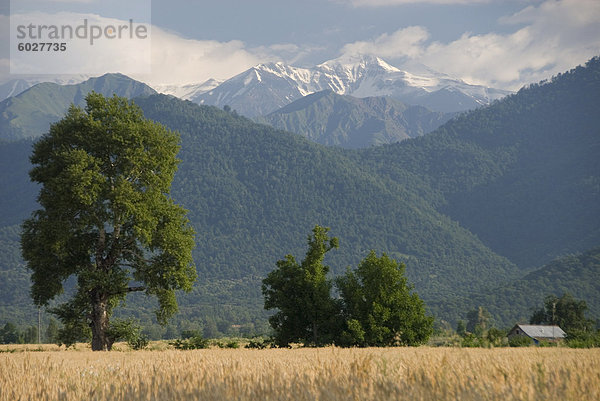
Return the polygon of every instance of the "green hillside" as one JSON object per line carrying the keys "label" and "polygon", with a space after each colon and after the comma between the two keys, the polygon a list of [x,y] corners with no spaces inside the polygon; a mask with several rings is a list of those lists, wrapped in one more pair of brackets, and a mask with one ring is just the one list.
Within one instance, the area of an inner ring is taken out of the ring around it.
{"label": "green hillside", "polygon": [[53,83],[40,83],[17,95],[0,102],[0,139],[9,140],[16,140],[26,138],[35,138],[48,131],[50,124],[59,120],[66,112],[71,103],[80,106],[84,105],[86,94],[93,90],[106,96],[116,95],[129,98],[157,93],[153,89],[146,85],[120,74],[106,74],[97,78],[92,78],[79,84],[67,85],[60,85]]}
{"label": "green hillside", "polygon": [[[340,238],[341,247],[327,260],[335,273],[342,273],[348,265],[356,265],[372,248],[408,263],[407,274],[419,293],[436,315],[444,316],[450,313],[444,306],[444,299],[459,290],[468,293],[484,289],[490,281],[505,282],[516,277],[516,267],[487,248],[472,234],[434,209],[420,196],[388,179],[365,171],[347,156],[349,152],[312,143],[302,137],[259,124],[213,107],[204,107],[165,96],[156,95],[137,100],[146,116],[180,132],[182,141],[180,156],[182,161],[173,186],[173,197],[190,210],[190,218],[197,232],[197,245],[194,255],[200,279],[195,291],[181,300],[182,312],[179,318],[191,319],[215,314],[234,323],[264,319],[259,281],[275,266],[275,261],[289,253],[300,254],[304,251],[306,235],[316,223],[331,227],[332,233]],[[142,300],[131,299],[128,303],[131,312],[143,317],[150,315]],[[24,288],[0,288],[3,294],[24,293]],[[14,176],[24,175],[28,168],[23,164]],[[3,270],[15,269],[13,260],[3,266]],[[23,204],[33,199],[22,199]]]}
{"label": "green hillside", "polygon": [[531,86],[490,106],[467,113],[449,122],[432,134],[393,145],[366,150],[358,155],[361,161],[372,166],[379,174],[385,175],[406,186],[416,175],[433,190],[425,195],[440,212],[451,217],[479,237],[489,247],[524,269],[540,266],[561,255],[580,252],[600,244],[600,72],[600,59],[594,58],[585,65],[554,78],[551,82]]}
{"label": "green hillside", "polygon": [[468,301],[469,307],[484,306],[494,315],[497,324],[504,327],[508,327],[517,322],[527,323],[534,310],[542,308],[545,297],[549,295],[561,296],[567,292],[577,299],[586,301],[588,308],[586,316],[600,323],[600,247],[595,248],[580,254],[563,256],[530,273],[508,285],[502,286],[484,295],[475,295]]}
{"label": "green hillside", "polygon": [[[533,271],[560,256],[584,252],[600,245],[600,136],[599,132],[600,60],[594,60],[545,84],[535,85],[503,100],[453,119],[431,134],[396,144],[349,151],[313,143],[300,136],[255,123],[234,113],[158,95],[136,99],[146,116],[181,133],[180,167],[174,181],[172,196],[187,209],[197,233],[194,255],[200,279],[192,293],[181,297],[180,329],[189,321],[227,333],[233,324],[264,327],[260,281],[285,254],[303,255],[306,237],[315,224],[331,227],[331,234],[340,238],[340,249],[330,252],[327,262],[337,274],[358,263],[371,248],[407,263],[407,276],[436,318],[453,322],[464,317],[469,308],[482,304],[504,325],[522,318],[549,293],[566,289],[577,298],[585,299],[595,315],[600,307],[596,256],[574,256]],[[26,273],[18,256],[18,224],[33,208],[37,188],[26,182],[31,142],[0,143],[0,205],[3,211],[0,221],[0,298],[0,318],[26,321],[34,309],[27,305]],[[151,307],[144,298],[129,298],[124,313],[149,321]]]}
{"label": "green hillside", "polygon": [[449,113],[434,112],[422,106],[410,106],[391,98],[383,97],[357,98],[337,94],[331,91],[323,91],[302,98],[266,116],[257,118],[258,121],[267,123],[277,128],[300,134],[318,143],[349,148],[363,148],[371,146],[398,142],[405,139],[420,136],[430,132],[451,118],[453,114]]}
{"label": "green hillside", "polygon": [[470,233],[439,213],[418,195],[386,178],[382,178],[365,171],[346,156],[347,152],[314,144],[298,136],[271,128],[214,108],[198,107],[192,103],[158,96],[138,100],[146,116],[182,133],[181,166],[175,178],[173,196],[190,210],[190,218],[198,232],[196,259],[200,278],[231,279],[246,277],[254,279],[257,287],[260,278],[273,268],[274,262],[288,253],[300,254],[304,250],[306,236],[316,223],[331,227],[332,233],[340,238],[340,250],[332,253],[329,261],[334,272],[342,272],[349,265],[356,265],[371,248],[388,253],[408,263],[407,273],[425,300],[439,301],[459,288],[470,292],[485,287],[490,280],[506,281],[516,273],[516,267],[486,248]]}

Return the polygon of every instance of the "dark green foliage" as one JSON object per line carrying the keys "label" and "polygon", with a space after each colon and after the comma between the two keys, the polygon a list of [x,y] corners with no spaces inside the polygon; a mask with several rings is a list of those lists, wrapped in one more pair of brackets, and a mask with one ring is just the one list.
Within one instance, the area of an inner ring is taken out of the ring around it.
{"label": "dark green foliage", "polygon": [[379,257],[372,250],[355,271],[348,270],[345,275],[336,280],[336,284],[339,290],[343,303],[343,315],[347,323],[342,339],[343,345],[370,346],[417,345],[427,342],[433,331],[433,317],[426,316],[424,303],[412,289],[404,276],[405,266],[391,259],[385,254]]}
{"label": "dark green foliage", "polygon": [[331,298],[331,281],[327,279],[328,267],[322,264],[326,252],[338,246],[338,240],[327,236],[328,229],[316,225],[308,239],[308,251],[302,263],[298,264],[291,255],[277,262],[277,268],[263,280],[263,292],[265,299],[265,308],[278,310],[269,320],[275,332],[275,344],[282,347],[294,342],[309,345],[321,345],[335,343],[344,346],[375,346],[418,345],[426,342],[433,331],[433,317],[426,316],[423,302],[408,284],[404,274],[405,266],[391,259],[385,253],[379,258],[372,250],[355,271],[348,270],[345,276],[335,279],[341,298],[338,303]]}
{"label": "dark green foliage", "polygon": [[463,337],[465,337],[467,333],[466,325],[464,320],[459,320],[457,323],[456,333],[460,336]]}
{"label": "dark green foliage", "polygon": [[487,332],[486,337],[487,341],[493,346],[498,346],[502,345],[503,339],[506,337],[507,333],[503,330],[499,329],[495,327],[491,327]]}
{"label": "dark green foliage", "polygon": [[262,349],[271,348],[273,344],[272,340],[265,340],[265,339],[261,337],[256,337],[258,338],[252,338],[245,346],[245,348],[252,349]]}
{"label": "dark green foliage", "polygon": [[467,317],[466,330],[471,333],[475,334],[476,336],[481,337],[486,330],[490,327],[491,323],[491,315],[484,307],[480,306],[477,308],[472,310],[467,313]]}
{"label": "dark green foliage", "polygon": [[330,229],[316,225],[313,230],[313,234],[308,237],[308,250],[303,261],[299,265],[291,254],[287,254],[284,260],[277,261],[277,268],[267,275],[263,282],[262,290],[265,300],[264,309],[278,309],[276,313],[268,319],[275,332],[275,340],[278,346],[287,346],[291,343],[298,342],[313,345],[322,345],[331,343],[335,335],[335,327],[338,310],[337,305],[330,295],[332,284],[327,277],[330,268],[322,263],[326,253],[330,250],[338,247],[338,238],[328,238],[327,233]]}
{"label": "dark green foliage", "polygon": [[514,336],[509,339],[509,346],[512,347],[524,347],[531,346],[535,343],[534,342],[530,337],[524,336]]}
{"label": "dark green foliage", "polygon": [[58,331],[56,342],[59,345],[64,345],[68,348],[74,345],[78,342],[87,342],[91,340],[92,336],[92,331],[89,323],[86,318],[90,312],[89,303],[84,294],[80,292],[69,301],[49,309],[49,312],[56,316],[63,325]]}
{"label": "dark green foliage", "polygon": [[482,338],[472,333],[467,333],[462,339],[460,345],[461,347],[470,348],[483,347],[484,343]]}
{"label": "dark green foliage", "polygon": [[[439,213],[423,198],[420,190],[425,184],[416,180],[409,185],[399,184],[373,173],[367,164],[352,159],[353,153],[312,144],[298,136],[275,130],[212,107],[203,107],[161,96],[137,100],[147,116],[182,133],[181,166],[175,178],[173,194],[178,201],[190,207],[190,220],[201,234],[194,257],[202,278],[192,296],[205,313],[215,313],[216,308],[203,305],[225,305],[237,311],[246,306],[255,316],[260,306],[260,282],[270,269],[266,260],[277,260],[285,248],[295,255],[303,251],[300,239],[317,221],[331,227],[337,236],[345,238],[340,250],[327,257],[334,274],[343,273],[343,266],[357,265],[371,249],[378,249],[407,264],[407,276],[435,314],[446,315],[448,309],[445,300],[459,288],[467,293],[484,288],[491,282],[508,282],[517,272],[516,267],[481,244],[477,238]],[[257,303],[240,302],[242,298]],[[181,301],[183,314],[186,300]]]}
{"label": "dark green foliage", "polygon": [[126,341],[129,346],[134,350],[138,350],[146,348],[149,342],[148,338],[142,333],[142,327],[131,318],[129,319],[115,319],[111,321],[109,329],[107,331],[107,336],[111,348],[112,344],[118,341]]}
{"label": "dark green foliage", "polygon": [[46,305],[63,292],[63,284],[71,276],[77,276],[77,291],[70,301],[52,309],[65,326],[60,332],[71,331],[63,342],[68,344],[87,335],[85,327],[92,328],[92,350],[110,350],[111,340],[107,334],[111,312],[127,293],[142,290],[158,298],[157,320],[162,323],[176,312],[175,289],[190,290],[196,275],[190,250],[194,246],[193,231],[189,225],[183,209],[168,196],[172,179],[177,167],[178,135],[144,118],[138,108],[123,98],[114,97],[109,99],[92,92],[86,97],[87,105],[85,111],[73,106],[62,120],[52,126],[49,133],[36,142],[31,160],[34,166],[30,173],[31,179],[42,185],[38,201],[41,207],[24,223],[21,238],[22,253],[32,274],[31,294],[36,305]]}
{"label": "dark green foliage", "polygon": [[209,347],[209,340],[205,339],[200,335],[198,334],[192,337],[179,339],[169,342],[173,346],[177,349],[182,350],[205,349]]}
{"label": "dark green foliage", "polygon": [[574,348],[595,348],[600,347],[600,330],[588,331],[590,330],[571,330],[568,334],[566,341],[567,346]]}
{"label": "dark green foliage", "polygon": [[544,302],[544,308],[535,311],[530,319],[530,324],[536,324],[557,325],[563,329],[568,335],[571,333],[592,332],[596,322],[585,317],[585,313],[587,309],[587,303],[583,300],[578,300],[568,293],[564,293],[560,298],[554,295],[547,296]]}
{"label": "dark green foliage", "polygon": [[5,344],[14,344],[23,342],[23,337],[15,324],[8,322],[0,329],[0,343]]}
{"label": "dark green foliage", "polygon": [[8,322],[4,324],[4,326],[0,327],[0,344],[37,344],[39,339],[38,332],[38,326],[19,327],[12,322]]}
{"label": "dark green foliage", "polygon": [[58,342],[59,336],[59,328],[60,330],[58,323],[55,319],[51,318],[48,324],[45,334],[45,338],[47,343],[54,343]]}
{"label": "dark green foliage", "polygon": [[239,346],[239,342],[234,340],[230,340],[230,341],[223,342],[219,341],[214,342],[215,345],[220,348],[234,349],[238,349],[240,345]]}

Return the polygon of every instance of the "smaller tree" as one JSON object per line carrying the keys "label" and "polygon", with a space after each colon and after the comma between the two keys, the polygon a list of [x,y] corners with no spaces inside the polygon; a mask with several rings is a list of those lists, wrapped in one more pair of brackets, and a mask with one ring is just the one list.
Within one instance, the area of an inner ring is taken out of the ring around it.
{"label": "smaller tree", "polygon": [[576,300],[570,293],[566,293],[559,298],[554,295],[547,296],[544,303],[544,307],[534,312],[530,319],[530,324],[542,324],[557,325],[568,333],[579,332],[589,332],[593,330],[594,326],[594,321],[586,318],[585,313],[587,306],[586,302],[582,300]]}
{"label": "smaller tree", "polygon": [[459,336],[464,337],[466,336],[467,332],[466,326],[464,321],[463,320],[460,320],[457,322],[457,326],[456,331]]}
{"label": "smaller tree", "polygon": [[54,343],[58,341],[59,335],[59,327],[58,323],[55,319],[51,318],[48,324],[46,331],[46,342],[49,343]]}
{"label": "smaller tree", "polygon": [[28,326],[23,333],[23,339],[24,343],[29,344],[34,344],[38,343],[38,327],[36,326]]}
{"label": "smaller tree", "polygon": [[329,229],[316,225],[313,230],[313,235],[308,237],[308,250],[305,258],[299,265],[291,254],[287,254],[285,259],[277,261],[277,267],[263,280],[262,291],[265,298],[265,309],[279,309],[269,320],[276,334],[275,340],[278,346],[286,346],[293,342],[302,342],[314,345],[323,345],[331,342],[335,333],[335,325],[338,308],[330,294],[332,285],[327,276],[330,267],[323,264],[325,254],[330,250],[338,247],[338,238],[328,238]]}
{"label": "smaller tree", "polygon": [[336,283],[343,300],[343,311],[346,322],[346,329],[342,334],[341,340],[344,345],[373,346],[408,345],[417,345],[426,342],[429,338],[433,331],[433,318],[425,314],[424,303],[412,289],[404,276],[405,266],[391,259],[385,254],[378,258],[375,252],[371,251],[367,257],[363,260],[355,271],[348,270],[345,275],[337,279]]}
{"label": "smaller tree", "polygon": [[5,344],[14,344],[23,342],[23,338],[16,325],[8,321],[0,330],[0,343]]}
{"label": "smaller tree", "polygon": [[491,315],[484,307],[480,306],[477,308],[473,309],[467,313],[467,317],[466,330],[469,332],[474,334],[478,337],[482,337],[486,331],[491,325]]}

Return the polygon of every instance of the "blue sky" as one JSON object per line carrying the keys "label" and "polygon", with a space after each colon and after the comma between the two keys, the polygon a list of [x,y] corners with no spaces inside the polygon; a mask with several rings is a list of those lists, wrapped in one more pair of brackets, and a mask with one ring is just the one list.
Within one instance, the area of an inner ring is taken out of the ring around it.
{"label": "blue sky", "polygon": [[[508,89],[517,89],[524,84],[538,81],[573,67],[600,53],[600,0],[499,0],[331,0],[277,1],[273,0],[241,1],[140,0],[136,3],[131,0],[12,0],[12,11],[55,13],[65,11],[126,20],[135,14],[139,19],[152,19],[152,74],[135,77],[154,84],[198,83],[210,78],[226,79],[260,62],[281,61],[298,66],[310,66],[345,55],[369,54],[378,55],[395,66],[408,61],[425,64],[434,69],[470,82]],[[3,41],[0,57],[0,68],[7,64],[7,43]],[[0,11],[7,20],[9,13],[8,0],[0,0]],[[151,3],[145,10],[135,9]],[[108,64],[105,72],[113,72]]]}

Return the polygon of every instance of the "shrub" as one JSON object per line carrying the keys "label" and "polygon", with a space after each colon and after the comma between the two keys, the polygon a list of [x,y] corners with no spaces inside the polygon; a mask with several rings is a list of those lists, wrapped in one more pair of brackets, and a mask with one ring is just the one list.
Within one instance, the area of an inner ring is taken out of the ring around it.
{"label": "shrub", "polygon": [[480,347],[483,345],[480,338],[471,333],[467,333],[463,338],[461,342],[461,346],[464,347]]}
{"label": "shrub", "polygon": [[245,348],[252,349],[262,349],[271,348],[272,346],[272,341],[263,339],[263,338],[258,337],[256,338],[250,339],[249,343],[245,345]]}
{"label": "shrub", "polygon": [[112,345],[115,341],[125,340],[130,347],[135,350],[143,349],[147,347],[149,342],[148,338],[142,332],[141,326],[133,319],[127,319],[123,320],[114,320],[107,331],[107,334],[109,338],[109,344]]}
{"label": "shrub", "polygon": [[204,349],[209,348],[209,340],[205,339],[200,335],[196,335],[189,338],[182,339],[178,339],[174,341],[169,342],[169,344],[180,350]]}
{"label": "shrub", "polygon": [[533,340],[529,337],[523,336],[515,336],[509,339],[509,346],[514,347],[525,347],[530,346],[534,344]]}

